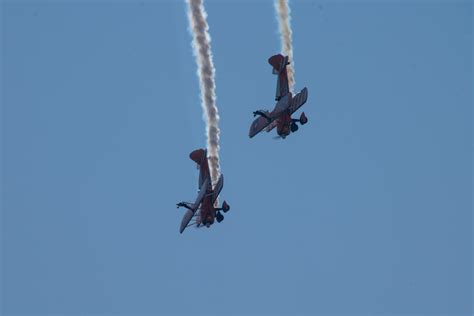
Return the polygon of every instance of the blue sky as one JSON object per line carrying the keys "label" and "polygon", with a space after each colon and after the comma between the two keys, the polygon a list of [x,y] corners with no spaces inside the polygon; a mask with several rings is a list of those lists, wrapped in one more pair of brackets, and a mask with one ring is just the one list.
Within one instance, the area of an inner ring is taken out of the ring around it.
{"label": "blue sky", "polygon": [[468,1],[291,1],[296,91],[308,86],[309,98],[303,109],[310,122],[283,142],[263,133],[250,140],[247,136],[253,110],[273,107],[275,80],[266,59],[281,50],[272,1],[206,1],[216,71],[217,101],[221,118],[221,165],[226,181],[222,196],[232,207],[224,222],[209,229],[190,229],[180,236],[178,228],[183,212],[175,210],[175,202],[195,199],[198,172],[187,154],[206,144],[195,64],[183,1],[16,1],[2,1],[2,130],[2,203],[1,310],[3,314],[162,315],[467,315],[472,313],[472,4]]}

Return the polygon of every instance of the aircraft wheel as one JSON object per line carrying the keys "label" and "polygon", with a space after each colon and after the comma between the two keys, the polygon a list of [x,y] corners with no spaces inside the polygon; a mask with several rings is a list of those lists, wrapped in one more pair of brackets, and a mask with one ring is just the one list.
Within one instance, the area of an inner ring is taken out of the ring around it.
{"label": "aircraft wheel", "polygon": [[225,214],[227,211],[229,211],[230,207],[225,200],[222,205],[222,208]]}
{"label": "aircraft wheel", "polygon": [[293,133],[297,131],[299,127],[298,126],[295,122],[292,122],[291,127],[291,132],[293,132]]}
{"label": "aircraft wheel", "polygon": [[300,117],[300,121],[301,125],[303,125],[307,123],[308,122],[308,118],[306,117],[304,112],[303,111]]}
{"label": "aircraft wheel", "polygon": [[224,216],[219,212],[217,212],[216,217],[217,222],[219,223],[223,221],[224,220]]}

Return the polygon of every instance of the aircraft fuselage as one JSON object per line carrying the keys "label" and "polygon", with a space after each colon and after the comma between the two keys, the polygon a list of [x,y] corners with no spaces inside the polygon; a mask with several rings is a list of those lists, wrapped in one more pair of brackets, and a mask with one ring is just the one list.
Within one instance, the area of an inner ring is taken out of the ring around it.
{"label": "aircraft fuselage", "polygon": [[282,114],[278,117],[277,122],[277,132],[280,137],[284,138],[290,134],[290,128],[292,121],[291,115],[290,115],[288,110]]}
{"label": "aircraft fuselage", "polygon": [[206,197],[203,200],[200,209],[200,218],[201,224],[206,226],[208,227],[214,223],[215,213],[215,209],[213,204],[212,203],[212,190],[208,190],[206,193]]}

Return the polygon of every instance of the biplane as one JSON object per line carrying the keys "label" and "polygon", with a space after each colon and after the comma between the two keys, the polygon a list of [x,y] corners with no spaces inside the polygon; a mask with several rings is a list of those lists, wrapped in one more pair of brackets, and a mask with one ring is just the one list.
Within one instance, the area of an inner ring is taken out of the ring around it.
{"label": "biplane", "polygon": [[278,136],[285,139],[289,134],[297,131],[299,127],[297,123],[303,125],[307,123],[308,119],[303,111],[298,119],[292,118],[292,114],[298,110],[306,102],[308,95],[308,90],[305,86],[300,92],[293,96],[289,89],[288,79],[286,66],[289,64],[288,57],[278,54],[269,58],[268,62],[273,68],[272,73],[277,75],[276,95],[275,99],[277,102],[274,108],[271,112],[267,110],[258,110],[253,112],[254,117],[260,116],[254,120],[250,128],[249,137],[252,138],[264,129],[269,132],[276,127]]}
{"label": "biplane", "polygon": [[179,230],[181,234],[187,227],[194,226],[198,227],[205,226],[209,228],[214,222],[215,219],[219,224],[224,219],[224,215],[220,211],[226,212],[229,211],[230,207],[225,200],[220,208],[215,205],[218,197],[223,187],[224,179],[222,173],[217,182],[213,186],[211,179],[207,155],[207,150],[203,149],[198,149],[190,153],[190,159],[197,163],[199,170],[198,195],[194,203],[186,202],[177,203],[177,208],[182,207],[186,208],[187,210],[181,222]]}

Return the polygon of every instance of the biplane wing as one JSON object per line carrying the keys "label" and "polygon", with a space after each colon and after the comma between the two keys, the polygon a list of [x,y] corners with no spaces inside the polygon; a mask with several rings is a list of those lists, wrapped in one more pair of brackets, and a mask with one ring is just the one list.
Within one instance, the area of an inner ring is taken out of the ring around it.
{"label": "biplane wing", "polygon": [[223,187],[224,179],[223,174],[221,174],[217,183],[215,184],[212,195],[211,202],[214,206],[214,203],[217,199]]}
{"label": "biplane wing", "polygon": [[196,211],[204,198],[209,186],[210,186],[210,181],[211,183],[210,177],[207,177],[204,181],[202,186],[201,187],[198,195],[192,207],[193,210]]}
{"label": "biplane wing", "polygon": [[290,103],[289,110],[290,110],[290,114],[292,114],[297,111],[300,107],[306,103],[308,95],[308,90],[306,87],[303,89],[297,94],[293,97]]}
{"label": "biplane wing", "polygon": [[277,121],[276,120],[274,121],[269,125],[266,127],[265,131],[268,132],[272,131],[277,125]]}
{"label": "biplane wing", "polygon": [[194,216],[200,205],[206,194],[208,186],[210,186],[210,177],[208,177],[204,180],[203,184],[195,201],[192,205],[186,212],[183,217],[180,227],[180,232],[181,234],[188,225]]}
{"label": "biplane wing", "polygon": [[261,116],[256,119],[255,119],[251,125],[249,132],[249,137],[251,138],[258,134],[261,131],[275,120],[271,118],[268,118]]}
{"label": "biplane wing", "polygon": [[193,211],[188,209],[183,217],[180,227],[179,232],[182,233],[188,225],[193,217],[194,217],[194,213]]}

